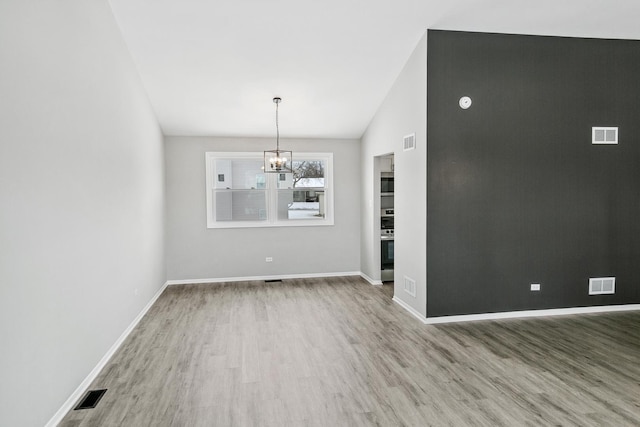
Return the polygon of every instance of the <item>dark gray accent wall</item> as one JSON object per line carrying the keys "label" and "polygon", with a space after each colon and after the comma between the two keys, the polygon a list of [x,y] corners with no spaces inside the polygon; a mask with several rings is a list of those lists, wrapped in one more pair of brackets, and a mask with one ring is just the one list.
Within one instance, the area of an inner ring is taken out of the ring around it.
{"label": "dark gray accent wall", "polygon": [[[440,31],[428,31],[427,222],[427,317],[450,315],[640,302],[640,41],[565,38]],[[615,146],[591,145],[591,126],[619,126],[620,144]],[[616,295],[588,296],[589,277],[616,276]],[[473,104],[467,111],[457,106],[460,96],[471,96]],[[541,283],[541,292],[530,292],[530,283]]]}

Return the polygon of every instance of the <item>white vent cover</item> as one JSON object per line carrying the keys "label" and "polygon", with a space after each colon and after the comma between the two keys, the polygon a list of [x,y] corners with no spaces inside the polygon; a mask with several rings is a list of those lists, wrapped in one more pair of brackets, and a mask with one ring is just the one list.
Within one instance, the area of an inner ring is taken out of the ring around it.
{"label": "white vent cover", "polygon": [[415,280],[411,279],[406,276],[404,276],[404,291],[410,295],[414,297],[416,297],[416,284]]}
{"label": "white vent cover", "polygon": [[611,294],[615,294],[615,277],[604,277],[600,278],[589,278],[589,295]]}
{"label": "white vent cover", "polygon": [[592,144],[618,144],[618,127],[592,127]]}
{"label": "white vent cover", "polygon": [[403,137],[403,147],[404,151],[412,150],[415,149],[415,133]]}

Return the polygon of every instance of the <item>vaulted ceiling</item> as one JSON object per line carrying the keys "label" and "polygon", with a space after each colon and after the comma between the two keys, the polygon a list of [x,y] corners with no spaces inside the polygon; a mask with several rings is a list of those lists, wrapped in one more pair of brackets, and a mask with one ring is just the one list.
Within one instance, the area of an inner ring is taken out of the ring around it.
{"label": "vaulted ceiling", "polygon": [[357,138],[361,136],[417,43],[427,29],[438,29],[584,37],[640,39],[640,2],[631,0],[408,0],[109,0],[117,22],[134,60],[164,133],[168,135],[269,136],[275,135],[275,106],[271,101],[275,95],[283,98],[280,108],[280,127],[282,137]]}

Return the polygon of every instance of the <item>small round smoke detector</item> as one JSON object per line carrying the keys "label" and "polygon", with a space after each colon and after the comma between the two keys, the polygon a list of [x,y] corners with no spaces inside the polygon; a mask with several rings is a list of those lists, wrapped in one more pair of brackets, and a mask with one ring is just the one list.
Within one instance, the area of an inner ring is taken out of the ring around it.
{"label": "small round smoke detector", "polygon": [[472,102],[471,98],[467,96],[464,96],[460,98],[459,102],[459,106],[463,109],[467,109],[471,106]]}

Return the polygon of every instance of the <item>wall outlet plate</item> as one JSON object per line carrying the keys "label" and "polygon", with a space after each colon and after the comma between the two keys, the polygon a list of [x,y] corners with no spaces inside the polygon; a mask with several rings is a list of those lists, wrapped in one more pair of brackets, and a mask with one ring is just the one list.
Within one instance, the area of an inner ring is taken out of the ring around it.
{"label": "wall outlet plate", "polygon": [[273,258],[271,257],[266,257],[265,260],[265,262],[273,262]]}
{"label": "wall outlet plate", "polygon": [[533,291],[540,291],[540,284],[531,284],[530,286],[530,290]]}

